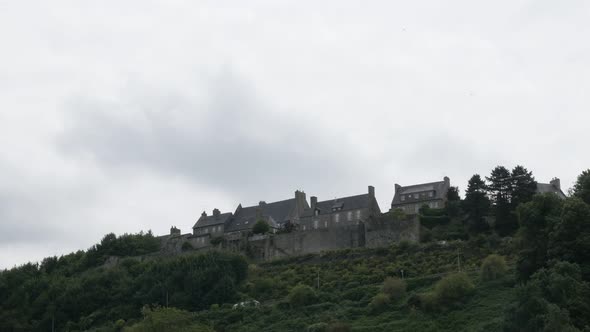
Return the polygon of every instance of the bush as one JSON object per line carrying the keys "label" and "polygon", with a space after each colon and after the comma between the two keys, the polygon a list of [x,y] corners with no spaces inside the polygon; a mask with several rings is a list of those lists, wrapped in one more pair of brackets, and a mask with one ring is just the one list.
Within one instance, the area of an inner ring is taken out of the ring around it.
{"label": "bush", "polygon": [[382,292],[390,297],[390,299],[394,301],[398,301],[406,295],[407,286],[405,281],[401,279],[389,277],[385,279],[382,288]]}
{"label": "bush", "polygon": [[466,273],[455,273],[447,276],[436,283],[434,293],[436,303],[441,306],[452,305],[459,302],[472,293],[474,289],[474,284]]}
{"label": "bush", "polygon": [[253,234],[264,234],[270,231],[270,227],[268,223],[267,222],[263,220],[258,220],[260,221],[257,221],[252,230]]}
{"label": "bush", "polygon": [[315,303],[317,296],[313,288],[303,284],[299,284],[292,288],[287,297],[288,302],[294,307],[299,307]]}
{"label": "bush", "polygon": [[380,294],[375,295],[371,301],[369,305],[369,308],[374,312],[379,312],[389,305],[390,301],[390,299],[389,295],[382,293],[378,293]]}
{"label": "bush", "polygon": [[507,270],[507,265],[505,260],[503,256],[495,255],[497,254],[493,254],[486,257],[483,261],[481,268],[481,279],[485,281],[495,280],[501,277],[506,274]]}
{"label": "bush", "polygon": [[190,242],[185,241],[185,243],[184,241],[181,247],[181,249],[183,252],[192,250],[194,249]]}

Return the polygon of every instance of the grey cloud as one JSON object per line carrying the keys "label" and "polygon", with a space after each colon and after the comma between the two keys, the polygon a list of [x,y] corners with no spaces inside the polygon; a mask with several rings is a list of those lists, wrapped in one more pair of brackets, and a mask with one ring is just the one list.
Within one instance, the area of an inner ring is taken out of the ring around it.
{"label": "grey cloud", "polygon": [[[207,89],[207,95],[204,99],[193,95],[170,95],[139,89],[112,103],[108,103],[86,98],[77,98],[69,104],[70,124],[58,140],[61,150],[71,157],[89,155],[96,159],[102,166],[109,170],[120,169],[129,171],[139,168],[170,176],[181,175],[197,184],[218,188],[254,200],[260,197],[283,195],[311,183],[335,184],[347,175],[362,171],[360,166],[354,158],[349,158],[354,151],[354,144],[343,137],[331,137],[328,128],[323,128],[307,118],[298,118],[293,114],[283,111],[271,111],[270,106],[257,98],[256,91],[234,75],[226,71],[213,79],[196,85],[194,89]],[[123,118],[116,112],[129,112],[133,110],[134,116]]]}

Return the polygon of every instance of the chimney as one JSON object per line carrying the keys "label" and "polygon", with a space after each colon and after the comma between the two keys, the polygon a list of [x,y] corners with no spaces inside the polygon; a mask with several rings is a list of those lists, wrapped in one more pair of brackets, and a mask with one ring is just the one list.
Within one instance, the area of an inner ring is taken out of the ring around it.
{"label": "chimney", "polygon": [[265,201],[259,201],[259,206],[263,206],[267,204],[266,203]]}
{"label": "chimney", "polygon": [[220,216],[220,210],[216,208],[213,211],[213,215],[216,219],[217,218]]}
{"label": "chimney", "polygon": [[401,187],[400,185],[396,183],[396,184],[394,185],[395,189],[394,193],[400,192],[398,191],[402,188]]}
{"label": "chimney", "polygon": [[180,229],[176,228],[176,226],[172,226],[170,230],[170,235],[180,235],[181,233]]}
{"label": "chimney", "polygon": [[204,210],[201,215],[202,219],[203,218],[207,217],[207,214]]}
{"label": "chimney", "polygon": [[560,179],[558,178],[553,178],[550,182],[551,186],[552,185],[559,190],[561,190],[560,181]]}
{"label": "chimney", "polygon": [[375,198],[375,188],[372,186],[368,186],[368,193],[370,198]]}
{"label": "chimney", "polygon": [[312,196],[310,197],[311,205],[311,209],[314,210],[316,209],[317,205],[317,198],[316,196]]}
{"label": "chimney", "polygon": [[449,177],[445,176],[443,179],[446,187],[449,188],[450,186],[450,181]]}

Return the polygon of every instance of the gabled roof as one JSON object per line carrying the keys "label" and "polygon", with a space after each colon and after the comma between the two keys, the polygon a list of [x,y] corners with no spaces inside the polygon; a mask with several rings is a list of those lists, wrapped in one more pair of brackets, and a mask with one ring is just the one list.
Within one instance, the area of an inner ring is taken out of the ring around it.
{"label": "gabled roof", "polygon": [[[337,208],[340,211],[356,210],[370,207],[370,198],[369,194],[362,194],[360,195],[352,196],[317,202],[316,209],[320,209],[320,214],[332,213],[333,208]],[[308,217],[314,215],[314,211],[310,208],[303,211],[302,217]]]}
{"label": "gabled roof", "polygon": [[270,203],[261,202],[259,205],[242,208],[238,208],[232,219],[226,227],[225,231],[229,232],[245,230],[252,228],[257,221],[257,211],[260,209],[263,219],[267,221],[271,227],[278,228],[278,224],[289,220],[292,213],[296,208],[296,198]]}
{"label": "gabled roof", "polygon": [[218,216],[214,215],[209,216],[205,215],[201,215],[201,216],[198,220],[193,227],[193,229],[203,227],[227,223],[226,222],[231,218],[232,214],[231,212],[229,213],[225,213],[217,215]]}
{"label": "gabled roof", "polygon": [[[445,199],[449,188],[450,184],[443,180],[443,181],[432,182],[428,183],[412,185],[408,186],[396,186],[394,197],[392,201],[392,206],[396,205],[400,205],[407,204],[415,202],[437,200]],[[408,198],[401,202],[401,195],[405,195],[419,193],[423,192],[434,192],[433,197],[425,196],[427,197],[421,197],[417,199],[413,198]]]}
{"label": "gabled roof", "polygon": [[540,194],[547,193],[552,193],[556,194],[559,198],[565,199],[567,197],[566,196],[561,189],[552,184],[541,183],[537,183],[537,193],[542,193]]}

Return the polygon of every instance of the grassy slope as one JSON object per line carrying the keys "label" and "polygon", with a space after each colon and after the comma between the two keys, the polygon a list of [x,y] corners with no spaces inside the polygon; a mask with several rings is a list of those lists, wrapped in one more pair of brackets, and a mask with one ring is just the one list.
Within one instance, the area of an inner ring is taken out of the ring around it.
{"label": "grassy slope", "polygon": [[[263,302],[262,308],[233,310],[227,306],[198,313],[198,319],[226,331],[305,331],[310,325],[321,322],[344,321],[356,331],[499,331],[505,309],[514,299],[514,283],[511,276],[491,283],[480,283],[478,276],[479,263],[490,253],[504,254],[511,260],[507,246],[500,245],[491,247],[487,244],[455,242],[444,246],[433,244],[418,246],[393,246],[389,248],[344,250],[292,258],[263,264],[252,270],[249,281],[242,289],[245,298],[255,298]],[[430,291],[435,283],[444,275],[457,270],[457,254],[461,257],[463,271],[468,271],[476,286],[476,292],[459,307],[435,313],[427,313],[406,303],[412,295]],[[407,278],[408,295],[398,303],[390,305],[378,313],[371,312],[367,306],[379,288],[385,277],[399,275],[402,268]],[[320,276],[320,287],[316,304],[300,308],[292,308],[283,300],[292,286],[301,283],[316,287],[318,271]]]}

